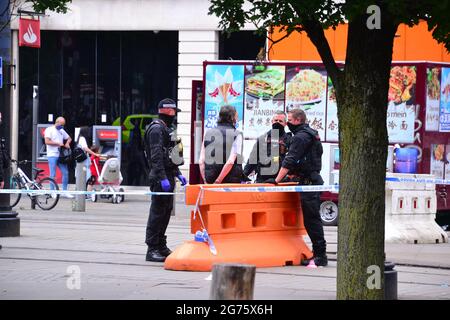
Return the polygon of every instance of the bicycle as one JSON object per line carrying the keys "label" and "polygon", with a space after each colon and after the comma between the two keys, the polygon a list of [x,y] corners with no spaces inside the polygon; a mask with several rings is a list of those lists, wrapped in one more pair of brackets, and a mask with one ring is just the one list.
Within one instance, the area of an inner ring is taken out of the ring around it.
{"label": "bicycle", "polygon": [[[58,184],[52,178],[48,177],[40,178],[41,173],[46,170],[36,168],[32,168],[35,173],[32,181],[18,165],[30,163],[28,160],[19,161],[11,159],[12,162],[17,164],[17,171],[11,176],[10,185],[10,189],[37,190],[59,190]],[[50,210],[55,207],[59,200],[60,195],[55,193],[51,193],[47,194],[38,194],[28,193],[29,198],[33,201],[43,210]],[[10,195],[11,208],[12,207],[16,206],[20,200],[22,195],[21,193],[14,193]]]}

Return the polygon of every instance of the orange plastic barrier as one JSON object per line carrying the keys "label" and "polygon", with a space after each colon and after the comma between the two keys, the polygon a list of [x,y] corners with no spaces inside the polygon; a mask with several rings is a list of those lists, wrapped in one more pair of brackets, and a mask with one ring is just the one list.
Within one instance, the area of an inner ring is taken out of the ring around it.
{"label": "orange plastic barrier", "polygon": [[269,267],[291,265],[299,265],[302,258],[312,258],[312,253],[303,240],[306,231],[303,224],[303,217],[300,204],[299,194],[291,192],[233,192],[207,191],[211,188],[234,187],[274,186],[269,184],[226,184],[216,185],[190,185],[186,187],[186,204],[195,206],[200,190],[200,186],[204,187],[203,196],[194,220],[194,211],[191,212],[191,234],[203,229],[199,215],[201,214],[206,228],[217,250],[217,255],[212,255],[207,242],[189,241],[176,248],[172,254],[165,261],[165,269],[173,270],[210,271],[214,263],[239,263],[252,264],[258,267]]}

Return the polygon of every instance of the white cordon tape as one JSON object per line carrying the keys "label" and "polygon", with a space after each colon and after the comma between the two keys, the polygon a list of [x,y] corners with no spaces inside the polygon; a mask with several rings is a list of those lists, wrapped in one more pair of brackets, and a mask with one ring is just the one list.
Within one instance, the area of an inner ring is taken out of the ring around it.
{"label": "white cordon tape", "polygon": [[152,195],[184,195],[184,193],[176,192],[162,192],[140,191],[133,191],[129,192],[121,191],[114,192],[110,191],[106,192],[106,191],[102,192],[98,191],[81,191],[59,190],[36,190],[14,189],[0,189],[0,194],[29,194],[33,195],[46,194],[58,194],[63,195],[61,194],[82,195],[145,195],[143,196]]}
{"label": "white cordon tape", "polygon": [[[262,187],[251,187],[245,188],[241,187],[219,188],[209,188],[204,190],[212,191],[231,192],[321,192],[326,191],[335,192],[339,192],[339,184],[333,185],[308,185],[286,186]],[[386,177],[386,182],[401,182],[418,183],[422,183],[442,185],[450,185],[450,179],[427,179],[390,177]]]}
{"label": "white cordon tape", "polygon": [[422,183],[434,184],[443,185],[450,185],[450,180],[448,179],[424,179],[412,178],[392,177],[388,177],[387,176],[386,181],[393,182],[403,182]]}
{"label": "white cordon tape", "polygon": [[206,191],[210,191],[233,192],[320,192],[324,191],[339,192],[339,185],[297,185],[295,186],[285,186],[263,187],[241,187],[219,188],[210,188],[204,190]]}
{"label": "white cordon tape", "polygon": [[[261,187],[233,187],[211,188],[203,189],[203,191],[234,192],[321,192],[326,191],[335,192],[339,192],[339,185],[307,185],[285,186]],[[42,194],[61,194],[84,195],[145,195],[143,196],[152,195],[182,195],[185,193],[177,192],[162,192],[140,191],[123,192],[119,191],[115,192],[85,191],[52,190],[35,190],[13,189],[0,189],[0,194],[31,194],[35,195]],[[450,185],[450,179],[425,179],[409,178],[387,177],[386,182],[399,182],[422,183],[445,185]],[[201,202],[202,198],[201,196],[196,202]]]}

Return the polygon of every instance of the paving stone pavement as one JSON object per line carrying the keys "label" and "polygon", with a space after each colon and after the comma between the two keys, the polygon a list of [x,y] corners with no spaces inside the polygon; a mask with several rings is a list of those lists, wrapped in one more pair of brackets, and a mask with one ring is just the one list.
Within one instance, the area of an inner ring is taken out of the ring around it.
{"label": "paving stone pavement", "polygon": [[[21,222],[21,237],[0,238],[3,247],[0,251],[0,300],[23,299],[39,300],[44,299],[144,299],[197,300],[208,299],[211,284],[209,272],[166,271],[160,263],[145,262],[146,247],[144,243],[146,222],[148,217],[149,198],[130,196],[122,204],[114,204],[101,200],[96,203],[86,202],[86,212],[73,212],[71,200],[63,199],[52,211],[31,210],[28,199],[21,200],[17,208]],[[386,245],[387,258],[397,263],[399,299],[450,299],[450,244],[431,245]],[[336,294],[336,262],[331,259],[329,267],[313,269],[296,266],[269,268],[258,268],[256,273],[254,299],[283,300],[310,299],[333,300]],[[176,210],[167,231],[169,247],[173,248],[194,237],[190,233],[190,207],[183,204],[183,198],[179,197],[176,206]],[[337,227],[325,227],[330,259],[336,257]],[[80,271],[80,283],[74,281],[73,274]]]}

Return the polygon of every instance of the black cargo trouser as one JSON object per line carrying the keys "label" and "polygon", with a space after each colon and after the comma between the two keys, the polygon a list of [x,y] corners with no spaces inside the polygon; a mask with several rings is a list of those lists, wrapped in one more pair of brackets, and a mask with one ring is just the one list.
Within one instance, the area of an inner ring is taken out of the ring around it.
{"label": "black cargo trouser", "polygon": [[[146,238],[145,243],[148,245],[149,249],[161,249],[166,247],[166,238],[165,233],[170,220],[174,197],[173,195],[152,195],[151,203],[146,230]],[[160,180],[150,180],[150,188],[152,192],[163,192]],[[171,187],[169,192],[173,192],[175,185],[175,180],[173,176],[167,176]]]}
{"label": "black cargo trouser", "polygon": [[302,192],[300,194],[305,228],[311,240],[313,248],[314,256],[322,255],[326,254],[326,242],[324,237],[324,233],[323,226],[320,216],[320,192]]}

